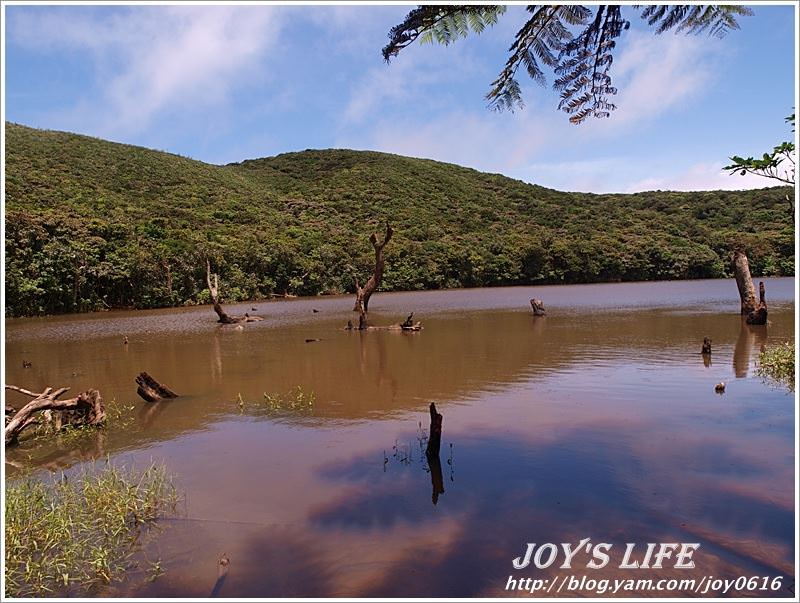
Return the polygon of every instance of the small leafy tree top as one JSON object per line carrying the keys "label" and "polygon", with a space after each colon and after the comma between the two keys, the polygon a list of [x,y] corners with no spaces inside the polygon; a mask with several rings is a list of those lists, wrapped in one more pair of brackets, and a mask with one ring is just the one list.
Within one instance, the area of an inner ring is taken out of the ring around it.
{"label": "small leafy tree top", "polygon": [[[733,156],[729,159],[733,162],[723,168],[731,174],[739,174],[743,176],[748,173],[780,181],[791,185],[795,185],[795,146],[793,142],[785,141],[773,148],[772,152],[764,153],[761,158]],[[794,133],[795,119],[795,113],[785,118],[786,122],[792,125],[792,130]]]}
{"label": "small leafy tree top", "polygon": [[[612,84],[610,71],[617,39],[630,27],[630,21],[623,16],[623,11],[636,11],[658,35],[671,30],[693,34],[704,32],[721,37],[732,29],[738,29],[737,16],[753,14],[751,10],[742,6],[626,5],[530,5],[526,10],[532,15],[517,33],[509,50],[510,56],[486,97],[491,107],[498,110],[512,109],[523,106],[517,73],[521,66],[535,82],[546,84],[545,69],[551,69],[555,75],[553,86],[560,94],[559,108],[570,115],[570,121],[577,124],[591,117],[607,117],[617,107],[609,101],[618,91]],[[480,33],[487,27],[495,24],[507,7],[496,5],[423,5],[409,12],[404,21],[391,29],[388,43],[381,51],[387,63],[404,48],[418,39],[422,42],[435,41],[447,45],[473,32]]]}

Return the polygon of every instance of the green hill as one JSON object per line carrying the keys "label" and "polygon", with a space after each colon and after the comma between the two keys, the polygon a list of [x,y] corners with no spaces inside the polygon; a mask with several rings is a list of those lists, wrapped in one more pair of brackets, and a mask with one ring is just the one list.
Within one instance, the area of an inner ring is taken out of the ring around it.
{"label": "green hill", "polygon": [[67,133],[38,130],[6,122],[6,314],[19,315],[81,311],[110,307],[155,307],[206,302],[203,257],[210,255],[228,301],[258,298],[275,292],[308,295],[353,291],[353,269],[368,275],[372,251],[366,236],[390,219],[396,233],[387,250],[383,291],[493,285],[719,277],[729,275],[728,256],[735,243],[746,245],[755,275],[793,275],[794,228],[783,188],[689,193],[663,192],[598,195],[561,192],[449,164],[374,152],[343,150],[306,151],[222,166],[211,165],[167,153]]}

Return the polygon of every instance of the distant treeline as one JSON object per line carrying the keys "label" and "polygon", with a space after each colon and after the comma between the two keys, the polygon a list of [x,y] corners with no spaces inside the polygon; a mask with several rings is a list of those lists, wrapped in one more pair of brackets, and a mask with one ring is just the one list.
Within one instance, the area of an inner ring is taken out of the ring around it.
{"label": "distant treeline", "polygon": [[282,294],[311,295],[354,291],[353,274],[369,275],[373,255],[367,236],[390,220],[396,234],[386,249],[387,265],[381,290],[410,290],[498,285],[730,277],[729,255],[737,244],[746,247],[754,275],[794,275],[794,229],[785,188],[687,193],[657,191],[630,195],[565,193],[449,164],[379,153],[343,150],[307,151],[219,167],[161,152],[71,134],[38,130],[6,123],[6,314],[11,316],[87,311],[105,308],[151,308],[208,302],[204,259],[209,256],[220,277],[222,295],[230,302]]}

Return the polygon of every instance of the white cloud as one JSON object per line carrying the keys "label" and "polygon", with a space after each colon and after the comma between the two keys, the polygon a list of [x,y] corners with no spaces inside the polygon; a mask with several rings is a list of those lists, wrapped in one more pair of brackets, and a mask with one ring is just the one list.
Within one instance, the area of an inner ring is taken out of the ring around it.
{"label": "white cloud", "polygon": [[626,192],[635,192],[655,190],[696,191],[703,190],[737,190],[762,188],[779,185],[779,182],[750,174],[743,176],[723,171],[723,162],[715,163],[698,163],[681,172],[668,175],[651,177],[630,183],[626,188]]}
{"label": "white cloud", "polygon": [[342,124],[357,124],[381,115],[386,107],[393,111],[413,106],[418,114],[426,114],[430,110],[446,105],[451,88],[474,76],[479,65],[468,52],[452,52],[453,48],[433,47],[423,48],[410,47],[388,64],[384,62],[370,69],[351,86],[348,102],[342,114]]}
{"label": "white cloud", "polygon": [[48,49],[85,50],[91,53],[96,82],[101,91],[100,98],[83,100],[65,114],[77,120],[91,120],[93,130],[101,134],[135,131],[146,126],[159,114],[166,111],[212,105],[224,99],[232,87],[275,41],[280,25],[275,12],[268,7],[229,7],[165,6],[161,7],[140,7],[136,10],[116,11],[100,16],[97,12],[75,11],[46,11],[29,10],[17,16],[13,29],[13,42],[34,48]]}
{"label": "white cloud", "polygon": [[[526,108],[513,114],[499,114],[487,110],[443,112],[432,118],[425,113],[399,120],[383,118],[375,112],[369,130],[347,132],[341,140],[355,146],[451,162],[484,170],[501,172],[528,181],[565,190],[622,191],[630,189],[636,179],[646,182],[643,176],[630,173],[631,166],[642,164],[642,158],[597,157],[606,148],[615,156],[627,154],[620,146],[631,135],[645,137],[652,134],[648,125],[667,112],[684,108],[710,85],[719,51],[714,46],[715,40],[686,36],[655,36],[651,33],[630,31],[622,41],[612,71],[619,93],[613,101],[619,106],[609,119],[591,120],[578,126],[569,123],[567,115],[556,110],[556,96],[535,86],[525,86]],[[386,72],[372,74],[357,85],[346,114],[352,122],[385,103],[397,100],[411,102],[419,92],[414,79],[442,87],[445,75],[438,73],[436,65],[426,65],[415,57],[403,65],[393,63]],[[712,186],[716,188],[739,188],[758,185],[745,178],[711,177],[706,165],[702,178],[697,170],[679,180],[664,179],[664,184],[675,182],[675,186]],[[655,140],[651,160],[658,161],[660,150]],[[446,64],[450,74],[460,71]],[[430,52],[430,47],[418,50]]]}
{"label": "white cloud", "polygon": [[697,96],[702,94],[712,79],[719,49],[718,39],[678,34],[655,35],[649,32],[632,31],[626,38],[618,58],[612,66],[613,74],[619,93],[615,102],[619,108],[614,117],[615,121],[633,123],[656,116]]}

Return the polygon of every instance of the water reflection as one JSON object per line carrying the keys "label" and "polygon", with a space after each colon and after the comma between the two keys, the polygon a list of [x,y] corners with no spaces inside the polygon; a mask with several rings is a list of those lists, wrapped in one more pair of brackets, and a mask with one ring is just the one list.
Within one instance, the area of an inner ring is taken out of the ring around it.
{"label": "water reflection", "polygon": [[[498,433],[482,439],[460,436],[461,484],[446,501],[446,514],[458,520],[455,526],[442,525],[442,517],[420,503],[411,486],[416,474],[410,471],[403,479],[376,483],[357,470],[366,459],[353,459],[351,466],[329,467],[324,473],[327,478],[358,486],[352,493],[316,510],[309,519],[320,533],[348,531],[364,536],[396,530],[401,526],[412,533],[441,529],[446,546],[429,556],[410,546],[377,574],[360,596],[434,596],[445,597],[502,596],[506,577],[515,573],[510,562],[526,542],[575,542],[586,537],[616,544],[609,569],[593,573],[598,578],[631,577],[612,569],[620,563],[625,542],[691,542],[700,538],[703,543],[692,574],[734,578],[741,572],[781,574],[788,580],[793,564],[793,509],[743,493],[734,494],[714,483],[698,492],[679,466],[653,476],[650,457],[643,457],[619,439],[616,430],[579,429],[561,433],[558,440],[539,445]],[[739,465],[741,460],[732,448],[715,449],[711,465],[706,457],[710,449],[702,444],[686,450],[686,456],[701,461],[702,472]],[[665,570],[656,573],[661,577],[689,577],[686,572]],[[559,571],[537,572],[537,577],[547,578]],[[708,534],[724,535],[709,540]]]}
{"label": "water reflection", "polygon": [[[153,583],[131,581],[112,593],[143,596],[208,596],[214,587],[221,554],[232,561],[219,596],[500,596],[524,542],[609,541],[621,552],[624,542],[702,542],[697,568],[679,577],[791,574],[794,568],[794,406],[792,397],[766,387],[748,372],[768,331],[741,323],[734,285],[727,299],[714,286],[693,296],[700,282],[612,288],[561,288],[543,296],[550,315],[533,321],[525,299],[518,309],[498,309],[497,290],[379,297],[373,301],[376,324],[395,318],[392,306],[413,307],[427,328],[418,334],[342,331],[352,301],[337,314],[328,307],[337,300],[318,300],[319,314],[304,311],[306,300],[267,306],[283,313],[280,324],[256,323],[239,332],[215,326],[144,334],[131,329],[142,317],[122,317],[116,327],[100,319],[46,319],[41,330],[69,335],[56,342],[17,333],[6,345],[6,381],[33,388],[70,383],[74,391],[97,386],[107,400],[134,408],[128,421],[74,441],[29,442],[7,452],[7,459],[21,466],[57,469],[107,455],[121,464],[164,460],[187,499],[186,515],[163,524],[165,532],[147,555],[162,559],[167,574]],[[136,399],[134,376],[146,370],[182,394],[179,399],[151,405]],[[294,391],[314,392],[314,406],[276,416],[260,408],[265,393]],[[445,418],[441,453],[426,465],[420,432],[432,400]],[[778,286],[768,336],[787,339],[794,331],[793,289],[780,300]],[[608,299],[666,299],[693,313],[663,307],[621,308]],[[714,340],[713,363],[700,365],[696,354],[705,335]],[[608,306],[595,308],[597,300],[561,301],[597,291]],[[408,463],[388,452],[393,442],[407,452]],[[714,395],[713,383],[729,380],[726,396]],[[429,309],[454,297],[460,300],[436,314]],[[113,332],[124,327],[130,334],[127,347]],[[453,442],[458,448],[459,475],[454,480]],[[610,567],[598,578],[624,577]],[[178,311],[179,321],[198,314]],[[73,337],[83,323],[89,334]]]}
{"label": "water reflection", "polygon": [[764,351],[768,336],[767,325],[748,325],[742,316],[740,330],[734,351],[733,362],[734,373],[737,378],[744,378],[748,376],[748,372],[751,366],[751,355],[755,349],[756,354]]}

